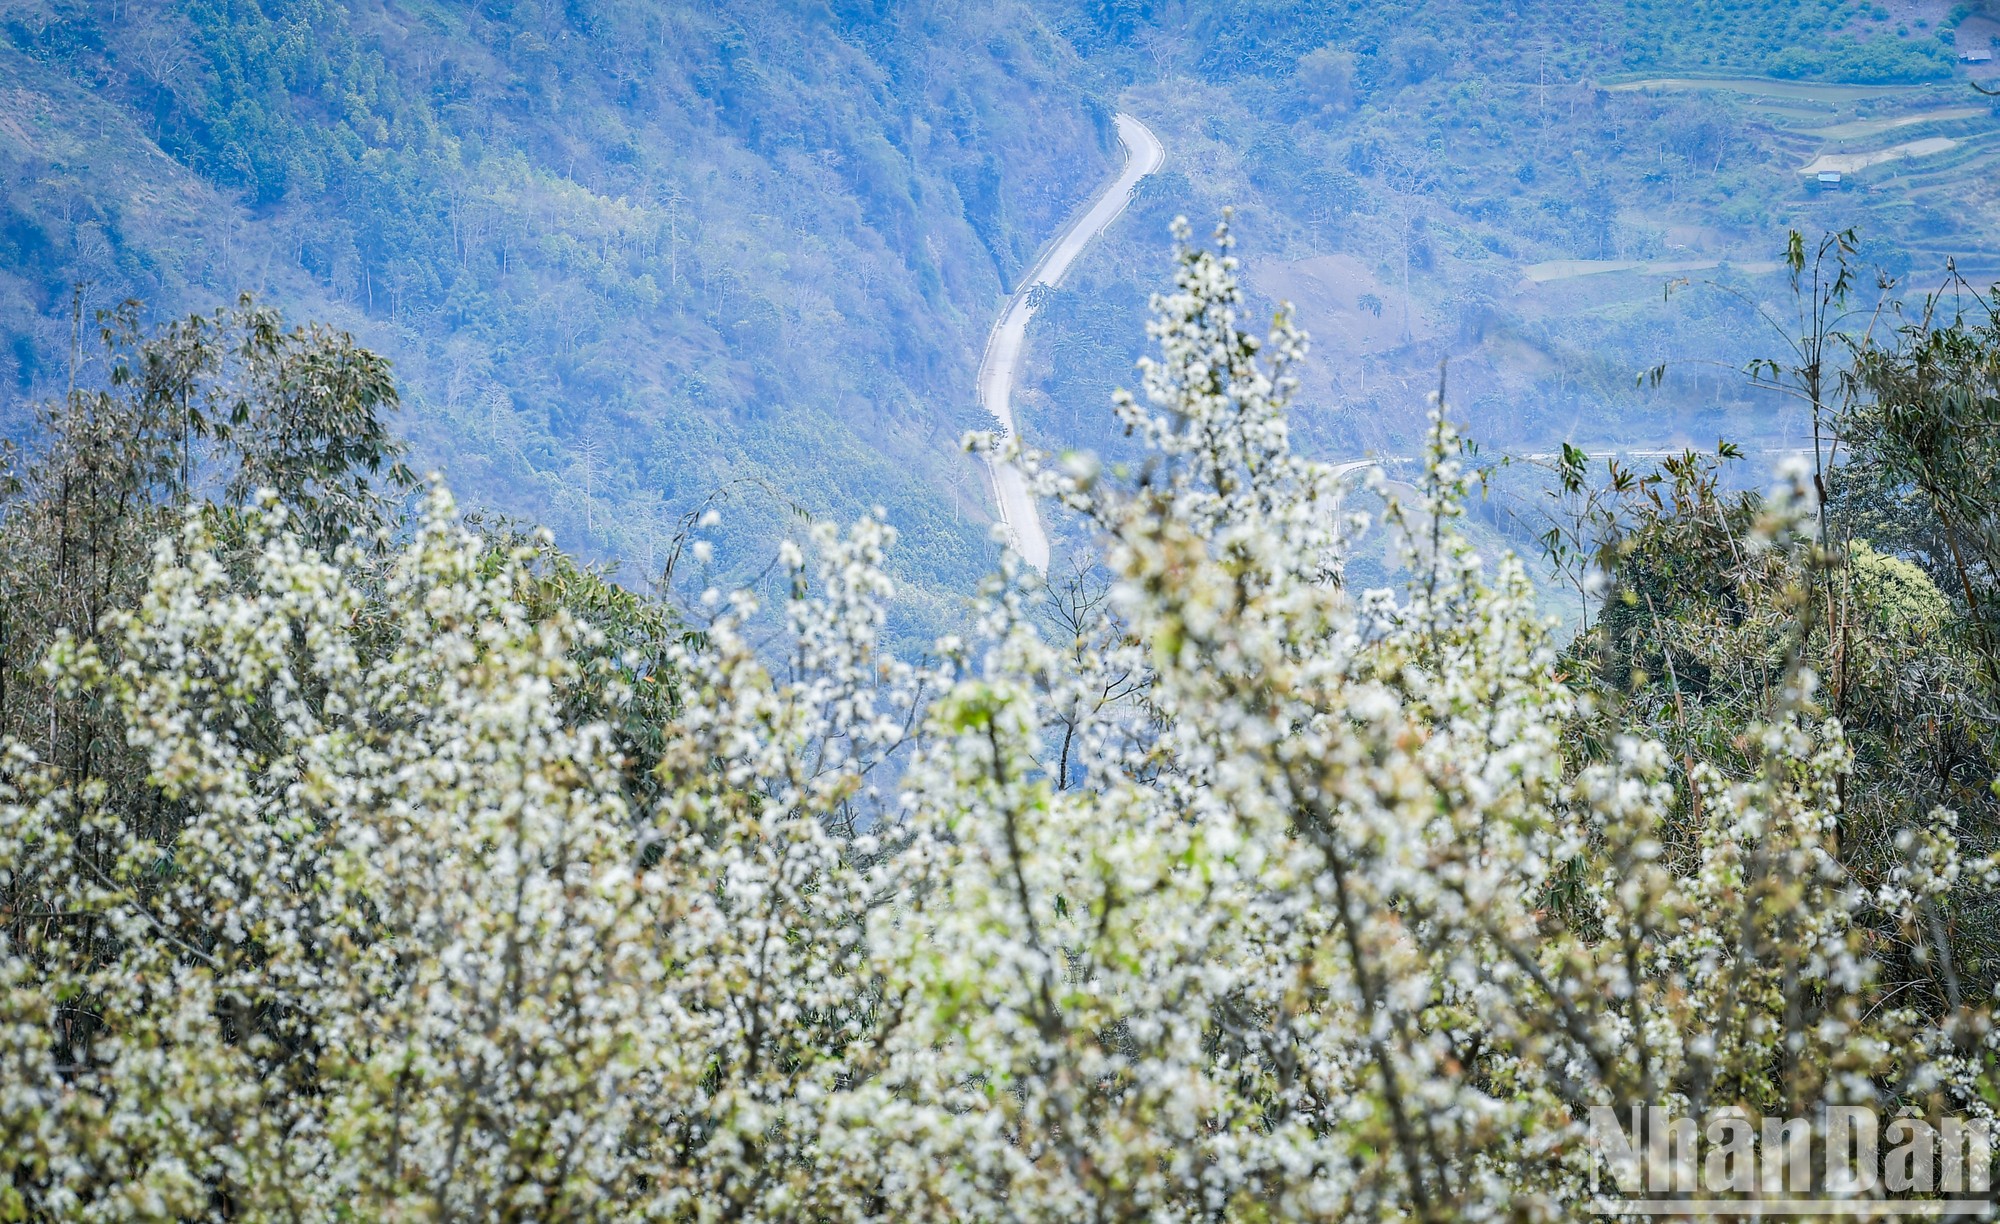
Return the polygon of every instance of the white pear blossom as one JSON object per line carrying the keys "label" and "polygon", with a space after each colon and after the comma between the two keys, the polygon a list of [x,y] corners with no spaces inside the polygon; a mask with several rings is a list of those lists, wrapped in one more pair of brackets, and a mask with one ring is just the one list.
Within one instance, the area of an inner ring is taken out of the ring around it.
{"label": "white pear blossom", "polygon": [[[703,599],[715,618],[671,660],[681,706],[664,733],[656,804],[629,799],[611,729],[564,713],[589,624],[525,614],[528,553],[493,556],[436,488],[420,527],[387,570],[306,549],[273,502],[249,516],[247,546],[222,548],[206,515],[160,546],[144,602],[111,626],[118,664],[65,641],[48,660],[53,676],[110,704],[152,773],[147,811],[10,754],[0,806],[0,885],[11,907],[0,969],[0,1213],[54,1218],[1003,1220],[1574,1219],[1583,1209],[1582,1111],[1594,1104],[1738,1105],[1787,1115],[1854,1098],[1983,1111],[1992,1040],[1979,1016],[1925,1017],[1881,997],[1860,910],[1910,923],[1963,872],[1945,819],[1872,896],[1846,879],[1834,845],[1848,750],[1799,671],[1783,718],[1753,729],[1755,776],[1731,778],[1697,762],[1677,791],[1660,745],[1629,736],[1588,757],[1565,737],[1576,707],[1520,562],[1484,565],[1454,526],[1463,492],[1456,439],[1439,406],[1419,498],[1390,511],[1414,578],[1402,593],[1348,591],[1339,566],[1352,537],[1332,469],[1291,451],[1284,412],[1305,340],[1281,317],[1268,340],[1249,336],[1226,229],[1212,251],[1182,248],[1174,293],[1157,297],[1144,397],[1116,405],[1155,461],[1129,486],[1084,463],[1021,462],[1102,541],[1103,593],[1042,591],[1014,565],[991,590],[978,640],[940,642],[933,665],[898,662],[882,646],[892,532],[875,517],[783,549],[785,634],[762,646],[748,594]],[[1798,502],[1779,497],[1766,547],[1795,547]]]}

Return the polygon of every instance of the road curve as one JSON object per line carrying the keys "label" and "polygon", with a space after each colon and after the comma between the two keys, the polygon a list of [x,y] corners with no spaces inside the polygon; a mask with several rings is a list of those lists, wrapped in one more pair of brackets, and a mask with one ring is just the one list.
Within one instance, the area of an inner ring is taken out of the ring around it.
{"label": "road curve", "polygon": [[[1164,148],[1154,134],[1136,118],[1122,113],[1115,116],[1115,126],[1127,156],[1121,172],[1052,243],[1017,289],[990,335],[977,381],[981,402],[1007,435],[1018,432],[1011,404],[1011,393],[1033,308],[1029,298],[1036,285],[1056,286],[1088,244],[1124,211],[1138,182],[1159,169],[1164,160]],[[1015,551],[1035,569],[1047,571],[1051,547],[1020,468],[988,458],[988,471],[998,512]]]}

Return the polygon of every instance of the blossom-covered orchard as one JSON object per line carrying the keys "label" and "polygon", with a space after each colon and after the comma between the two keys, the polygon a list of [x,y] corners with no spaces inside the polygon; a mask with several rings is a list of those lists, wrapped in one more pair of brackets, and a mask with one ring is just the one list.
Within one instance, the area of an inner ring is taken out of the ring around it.
{"label": "blossom-covered orchard", "polygon": [[[115,650],[66,640],[45,663],[56,690],[102,703],[149,771],[144,800],[73,780],[12,745],[0,802],[0,1216],[55,1219],[1568,1220],[1586,1209],[1589,1105],[1737,1106],[1792,1118],[1833,1102],[1987,1116],[1995,1041],[1980,1011],[1916,1009],[1883,988],[1872,932],[1912,929],[1983,863],[1960,862],[1948,812],[1902,843],[1889,883],[1862,889],[1842,867],[1835,836],[1849,749],[1795,662],[1780,717],[1741,729],[1752,772],[1686,768],[1638,734],[1591,755],[1565,735],[1580,706],[1519,562],[1479,558],[1456,527],[1465,493],[1454,435],[1439,412],[1419,497],[1389,512],[1414,577],[1401,592],[1348,590],[1340,563],[1354,532],[1331,468],[1292,453],[1284,415],[1303,338],[1281,319],[1267,341],[1248,334],[1226,229],[1209,250],[1183,244],[1173,293],[1157,298],[1143,397],[1116,406],[1153,458],[1136,481],[1021,455],[1038,486],[1093,529],[1106,582],[1047,597],[1018,569],[996,580],[977,636],[906,663],[882,646],[892,529],[867,520],[784,553],[793,584],[779,646],[756,638],[750,596],[711,597],[712,622],[675,650],[655,783],[636,801],[612,729],[567,701],[597,629],[566,614],[529,615],[532,549],[493,552],[435,489],[419,528],[387,563],[309,548],[271,497],[224,549],[211,512],[160,544],[145,598],[106,628]],[[1769,500],[1752,548],[1803,551],[1804,488],[1787,480]],[[612,681],[614,706],[661,676]]]}

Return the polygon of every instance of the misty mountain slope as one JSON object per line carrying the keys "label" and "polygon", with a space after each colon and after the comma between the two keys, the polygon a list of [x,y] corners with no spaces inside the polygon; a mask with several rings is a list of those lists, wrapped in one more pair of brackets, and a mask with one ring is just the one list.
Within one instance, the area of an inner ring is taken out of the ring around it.
{"label": "misty mountain slope", "polygon": [[[719,490],[728,496],[717,564],[734,571],[758,564],[791,510],[848,517],[881,502],[906,534],[900,567],[939,599],[987,563],[989,511],[976,470],[954,451],[959,432],[979,425],[972,379],[992,313],[1041,243],[1117,160],[1107,110],[1091,96],[1092,73],[1022,5],[515,3],[458,4],[208,0],[196,4],[14,3],[0,52],[0,154],[10,159],[0,302],[16,402],[56,386],[66,366],[69,285],[86,278],[96,304],[136,295],[163,311],[202,308],[249,288],[298,314],[332,317],[393,356],[408,399],[407,430],[471,501],[537,518],[584,551],[656,563],[679,520]],[[35,123],[65,130],[62,140],[36,138]]]}
{"label": "misty mountain slope", "polygon": [[[1789,419],[1728,370],[1771,349],[1751,307],[1783,303],[1784,281],[1767,270],[1785,231],[1861,226],[1870,254],[1902,273],[2000,264],[1999,126],[1951,53],[1993,35],[1990,9],[1929,0],[1649,4],[1634,0],[1393,0],[1387,3],[1023,0],[975,4],[530,2],[9,0],[0,12],[0,381],[13,397],[8,428],[68,374],[70,285],[84,279],[94,306],[134,294],[162,310],[205,309],[242,289],[351,328],[394,359],[410,405],[402,426],[472,503],[551,523],[564,543],[652,574],[687,516],[723,499],[716,565],[732,578],[756,573],[797,512],[849,518],[880,502],[906,534],[897,566],[918,587],[917,619],[935,625],[992,559],[986,482],[953,444],[981,419],[972,381],[988,326],[1037,249],[1116,164],[1112,100],[1142,116],[1167,144],[1168,163],[1036,317],[1018,403],[1031,441],[1122,453],[1106,400],[1142,348],[1145,296],[1164,285],[1166,223],[1236,205],[1247,281],[1262,311],[1290,298],[1317,339],[1296,414],[1301,443],[1333,456],[1410,453],[1441,361],[1452,363],[1452,399],[1486,441],[1536,451],[1559,435],[1622,444],[1786,434]],[[1833,191],[1805,171],[1831,157],[1852,168]],[[1657,389],[1632,376],[1663,361],[1673,370]],[[1748,301],[1688,284],[1713,277]]]}
{"label": "misty mountain slope", "polygon": [[[1957,63],[1957,50],[1987,47],[1999,29],[1991,8],[1931,0],[1657,4],[1623,0],[1561,0],[1545,4],[1419,0],[1364,3],[1043,0],[1046,18],[1122,88],[1120,102],[1154,127],[1170,151],[1157,189],[1198,222],[1233,203],[1246,283],[1260,312],[1290,299],[1313,339],[1292,424],[1302,446],[1330,457],[1415,455],[1428,396],[1447,363],[1453,413],[1492,448],[1533,455],[1566,438],[1603,450],[1713,444],[1718,434],[1757,446],[1785,446],[1804,426],[1794,405],[1746,387],[1745,363],[1781,352],[1785,339],[1759,315],[1790,316],[1789,285],[1775,262],[1792,227],[1811,237],[1852,226],[1861,232],[1861,284],[1882,268],[1911,296],[1937,286],[1950,255],[1973,278],[2000,276],[2000,114],[1969,86],[1993,70]],[[1158,217],[1110,236],[1035,321],[1022,428],[1043,445],[1118,452],[1122,442],[1098,409],[1116,385],[1132,386],[1145,293],[1158,286]],[[1837,183],[1818,180],[1826,166],[1847,167]],[[1665,364],[1663,383],[1636,377]]]}

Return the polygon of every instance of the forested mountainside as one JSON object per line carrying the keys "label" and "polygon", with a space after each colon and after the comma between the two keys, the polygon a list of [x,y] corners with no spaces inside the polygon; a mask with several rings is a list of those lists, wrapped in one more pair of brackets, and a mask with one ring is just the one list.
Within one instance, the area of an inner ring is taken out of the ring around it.
{"label": "forested mountainside", "polygon": [[1333,42],[1377,61],[1360,65],[1363,89],[1399,74],[1433,75],[1453,63],[1471,62],[1487,69],[1548,66],[1555,74],[1625,70],[1721,70],[1800,79],[1887,82],[1934,79],[1947,75],[1956,58],[1936,37],[1979,11],[1979,4],[1929,5],[1878,0],[1795,0],[1786,4],[1750,0],[1545,0],[1400,0],[1388,4],[1312,3],[1308,0],[1072,0],[1071,8],[1088,29],[1081,37],[1089,48],[1129,47],[1156,61],[1184,61],[1208,75],[1231,78],[1288,75],[1300,57]]}
{"label": "forested mountainside", "polygon": [[[1949,259],[1974,280],[2000,275],[2000,193],[1995,186],[2000,120],[1972,83],[1994,84],[1991,63],[1959,64],[1959,54],[1989,51],[1999,26],[1991,6],[1926,1],[1674,4],[1595,0],[1525,4],[1416,0],[1390,4],[1045,2],[1049,22],[1120,86],[1125,107],[1150,122],[1170,149],[1167,170],[1143,190],[1200,220],[1234,204],[1249,287],[1263,311],[1289,299],[1314,340],[1293,422],[1302,443],[1330,457],[1415,457],[1444,361],[1453,413],[1491,450],[1545,456],[1567,439],[1598,455],[1617,447],[1658,451],[1730,437],[1763,454],[1800,445],[1805,420],[1788,401],[1748,386],[1746,363],[1783,352],[1787,339],[1762,316],[1796,324],[1779,259],[1786,232],[1858,231],[1863,280],[1885,270],[1911,298],[1942,283]],[[1031,335],[1023,427],[1042,444],[1127,454],[1115,422],[1096,409],[1115,386],[1131,384],[1147,288],[1161,276],[1156,232],[1129,224],[1049,299]]]}
{"label": "forested mountainside", "polygon": [[1131,376],[1170,218],[1238,208],[1248,291],[1260,313],[1288,299],[1314,338],[1295,426],[1314,453],[1412,458],[1442,362],[1459,417],[1493,447],[1542,453],[1560,441],[1657,448],[1727,435],[1773,449],[1797,440],[1797,414],[1745,387],[1741,367],[1783,342],[1757,316],[1783,295],[1774,255],[1783,233],[1860,228],[1865,261],[1927,287],[1953,254],[1973,275],[2000,271],[1993,107],[1969,87],[1991,66],[1957,62],[2000,30],[1990,7],[1929,0],[1653,4],[1636,0],[1169,3],[1164,0],[1004,0],[997,4],[210,1],[190,4],[8,0],[0,28],[0,351],[9,430],[27,429],[26,404],[68,380],[73,285],[89,310],[135,296],[157,317],[227,303],[238,292],[349,328],[393,361],[419,465],[444,467],[468,502],[548,523],[567,546],[656,574],[686,518],[723,501],[716,566],[740,577],[802,513],[846,516],[878,502],[904,530],[917,620],[936,625],[993,555],[986,479],[955,441],[985,423],[972,383],[986,332],[1037,250],[1118,163],[1112,110],[1139,114],[1167,146],[1167,167],[1142,183],[1135,206],[1041,303],[1016,404],[1030,441],[1124,455],[1129,444],[1101,405]]}
{"label": "forested mountainside", "polygon": [[156,314],[210,309],[246,289],[294,314],[338,321],[393,359],[420,463],[442,464],[469,501],[534,518],[586,553],[656,566],[680,519],[718,492],[728,499],[719,560],[797,509],[842,518],[885,503],[907,531],[906,575],[924,589],[959,583],[990,560],[982,479],[954,445],[975,418],[974,372],[995,305],[1072,206],[1116,160],[1116,139],[1075,55],[1023,5],[656,4],[620,1],[348,4],[314,0],[50,3],[9,4],[0,56],[0,310],[12,430],[25,427],[24,402],[67,379],[72,283],[84,281],[87,308],[139,297]]}

